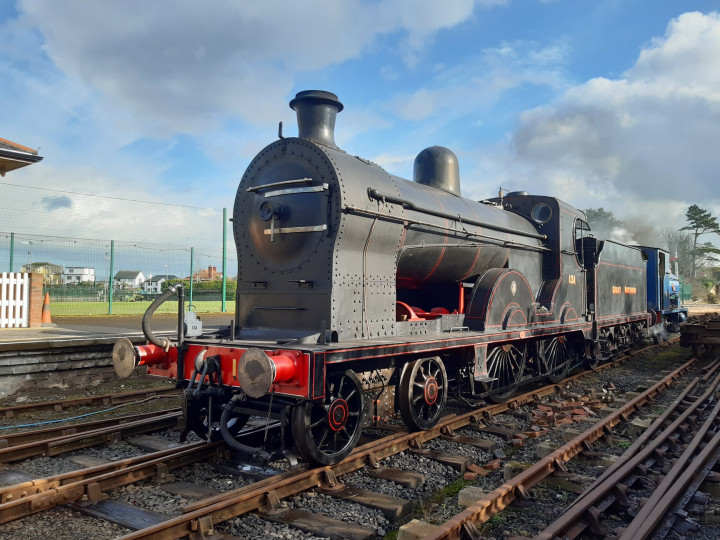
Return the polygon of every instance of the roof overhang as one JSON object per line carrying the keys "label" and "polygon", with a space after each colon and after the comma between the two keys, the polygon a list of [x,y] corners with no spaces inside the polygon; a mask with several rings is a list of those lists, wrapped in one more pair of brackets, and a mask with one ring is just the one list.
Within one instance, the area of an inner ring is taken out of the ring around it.
{"label": "roof overhang", "polygon": [[4,176],[8,172],[40,161],[44,158],[38,155],[24,152],[16,151],[0,148],[0,176]]}

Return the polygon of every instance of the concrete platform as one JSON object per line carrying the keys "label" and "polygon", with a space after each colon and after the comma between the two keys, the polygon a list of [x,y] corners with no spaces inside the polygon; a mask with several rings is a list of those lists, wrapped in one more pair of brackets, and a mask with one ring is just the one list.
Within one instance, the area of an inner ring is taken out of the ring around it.
{"label": "concrete platform", "polygon": [[[107,315],[91,317],[57,317],[52,320],[55,326],[34,328],[0,328],[0,351],[25,350],[40,347],[61,347],[71,342],[96,342],[110,339],[114,341],[119,337],[134,337],[143,338],[141,328],[142,316],[120,316]],[[215,330],[229,325],[235,313],[227,313],[199,314],[204,329]],[[153,317],[151,327],[158,332],[175,332],[177,315],[158,314]]]}
{"label": "concrete platform", "polygon": [[[141,330],[142,316],[100,316],[96,317],[70,317],[53,319],[56,326],[36,328],[0,328],[0,396],[12,394],[28,386],[39,388],[67,388],[113,379],[115,375],[112,367],[111,354],[114,343],[120,337],[125,337],[138,344],[147,342]],[[174,334],[177,319],[176,315],[156,315],[152,320],[152,329],[160,335]],[[234,313],[200,315],[204,330],[211,331],[228,326]]]}

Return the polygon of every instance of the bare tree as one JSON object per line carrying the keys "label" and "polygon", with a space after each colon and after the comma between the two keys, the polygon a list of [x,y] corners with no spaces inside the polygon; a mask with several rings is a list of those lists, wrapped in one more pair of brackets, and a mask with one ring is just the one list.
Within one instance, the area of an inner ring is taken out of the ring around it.
{"label": "bare tree", "polygon": [[678,272],[680,276],[689,277],[692,269],[692,234],[683,231],[669,228],[662,228],[658,234],[658,241],[659,247],[665,249],[670,253],[672,258],[677,258]]}

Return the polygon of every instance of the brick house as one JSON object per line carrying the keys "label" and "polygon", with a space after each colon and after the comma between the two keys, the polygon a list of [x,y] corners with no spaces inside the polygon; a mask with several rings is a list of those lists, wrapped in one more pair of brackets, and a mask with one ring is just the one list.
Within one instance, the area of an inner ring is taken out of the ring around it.
{"label": "brick house", "polygon": [[222,273],[217,272],[216,266],[208,266],[208,270],[202,270],[198,271],[193,274],[193,280],[197,282],[198,281],[208,281],[219,280],[223,277]]}

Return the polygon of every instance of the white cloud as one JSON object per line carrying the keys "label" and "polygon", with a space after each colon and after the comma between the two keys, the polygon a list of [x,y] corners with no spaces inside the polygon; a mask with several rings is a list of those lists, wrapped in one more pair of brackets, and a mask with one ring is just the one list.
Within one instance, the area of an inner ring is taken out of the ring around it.
{"label": "white cloud", "polygon": [[412,57],[422,51],[435,32],[458,24],[472,15],[476,5],[493,6],[503,2],[488,0],[452,0],[441,4],[433,0],[416,1],[411,10],[401,0],[387,0],[370,3],[361,0],[288,2],[273,0],[254,2],[217,1],[210,6],[191,0],[161,0],[150,2],[119,0],[100,2],[37,0],[21,0],[22,24],[37,28],[44,38],[46,54],[65,75],[101,93],[107,107],[119,107],[126,111],[128,124],[141,124],[161,137],[174,132],[197,133],[214,126],[226,115],[239,117],[258,125],[279,117],[292,87],[294,73],[319,69],[357,57],[382,35],[397,33],[404,35],[401,47],[405,56]]}
{"label": "white cloud", "polygon": [[503,43],[500,47],[486,49],[457,65],[437,70],[427,86],[408,93],[397,94],[386,106],[402,119],[416,121],[437,117],[446,122],[463,118],[473,112],[481,111],[499,99],[504,91],[526,85],[547,86],[556,89],[564,87],[566,83],[562,68],[565,57],[565,47],[556,43],[542,48],[538,43],[518,41],[511,43]]}
{"label": "white cloud", "polygon": [[400,155],[385,153],[372,157],[371,161],[377,164],[386,170],[401,169],[412,169],[416,155],[415,154],[409,155]]}
{"label": "white cloud", "polygon": [[640,215],[655,223],[667,225],[668,216],[677,217],[682,224],[682,208],[696,202],[717,213],[720,201],[716,186],[720,160],[717,144],[720,134],[720,20],[719,14],[686,13],[671,21],[663,38],[654,39],[640,54],[635,65],[617,79],[596,78],[569,90],[554,104],[525,112],[513,137],[517,170],[525,174],[528,182],[547,187],[550,192],[563,193],[563,198],[580,207],[611,207],[625,217]]}
{"label": "white cloud", "polygon": [[[157,192],[158,187],[148,180],[109,176],[106,172],[89,167],[59,167],[43,164],[21,169],[6,177],[0,185],[0,231],[5,232],[31,232],[51,236],[161,243],[176,245],[220,245],[222,235],[220,214],[216,209],[187,206],[178,206],[178,196],[173,201],[173,206],[147,203],[149,193]],[[48,177],[53,180],[55,189],[33,189],[37,186],[47,186]]]}

